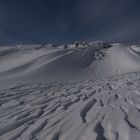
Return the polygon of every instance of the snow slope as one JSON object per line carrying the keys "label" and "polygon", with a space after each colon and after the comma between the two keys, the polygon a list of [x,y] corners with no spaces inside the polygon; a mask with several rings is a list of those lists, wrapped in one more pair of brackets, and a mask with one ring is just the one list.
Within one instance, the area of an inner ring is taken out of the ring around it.
{"label": "snow slope", "polygon": [[13,88],[8,89],[0,91],[0,139],[3,140],[134,140],[139,140],[140,138],[140,74],[133,73],[135,74],[130,74],[95,81],[92,79],[84,82],[60,83],[53,83],[37,82],[30,84],[23,83],[18,85]]}
{"label": "snow slope", "polygon": [[38,49],[34,49],[37,47],[30,46],[22,47],[22,46],[10,48],[8,50],[0,52],[0,80],[6,80],[6,78],[9,82],[12,78],[12,81],[53,81],[57,81],[84,80],[90,77],[96,78],[103,77],[125,73],[136,72],[140,70],[140,56],[137,49],[133,47],[121,44],[109,44],[102,42],[96,42],[88,44],[84,47],[73,47],[65,49],[58,47],[55,48],[51,47],[46,48],[42,47],[38,47]]}
{"label": "snow slope", "polygon": [[118,43],[114,44],[110,44],[105,42],[94,42],[89,44],[83,43],[78,43],[65,46],[64,45],[58,46],[49,45],[47,46],[38,45],[7,47],[0,47],[0,126],[0,140],[139,140],[140,138],[140,72],[140,51],[139,46],[133,45],[132,46]]}

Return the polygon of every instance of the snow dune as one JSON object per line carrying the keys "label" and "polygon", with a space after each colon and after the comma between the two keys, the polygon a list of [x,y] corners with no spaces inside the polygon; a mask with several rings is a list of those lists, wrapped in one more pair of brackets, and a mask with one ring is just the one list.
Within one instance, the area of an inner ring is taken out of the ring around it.
{"label": "snow dune", "polygon": [[25,46],[21,45],[13,47],[0,47],[0,140],[139,140],[140,138],[140,72],[140,50],[138,45],[127,45],[118,43],[113,44],[97,41],[89,44],[83,43],[77,43],[69,45],[63,45],[59,46],[49,45],[48,46],[36,45]]}
{"label": "snow dune", "polygon": [[38,47],[29,46],[23,47],[22,46],[10,48],[0,52],[0,80],[4,80],[21,81],[57,81],[84,80],[90,77],[97,78],[109,76],[126,73],[136,72],[140,70],[140,60],[139,62],[140,57],[138,47],[129,46],[121,44],[109,44],[102,42],[93,42],[95,43],[90,43],[84,47],[72,47],[65,49],[58,47],[54,48],[48,47],[39,47],[36,49],[34,49]]}
{"label": "snow dune", "polygon": [[58,83],[48,83],[44,82],[26,83],[19,84],[12,88],[0,91],[0,140],[134,140],[140,140],[140,85],[140,74],[133,73],[115,77],[112,77],[100,80],[96,80],[91,79],[84,82]]}

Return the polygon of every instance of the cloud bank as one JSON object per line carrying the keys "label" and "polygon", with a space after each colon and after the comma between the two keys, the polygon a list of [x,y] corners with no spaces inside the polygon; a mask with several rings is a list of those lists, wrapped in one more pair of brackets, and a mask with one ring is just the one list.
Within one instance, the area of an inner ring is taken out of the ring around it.
{"label": "cloud bank", "polygon": [[139,27],[140,23],[139,15],[140,11],[139,4],[140,6],[140,0],[78,0],[19,0],[21,1],[15,0],[2,0],[0,3],[0,42],[9,43],[30,43],[53,42],[66,42],[78,40],[105,40],[114,42],[134,42],[139,43],[140,29]]}

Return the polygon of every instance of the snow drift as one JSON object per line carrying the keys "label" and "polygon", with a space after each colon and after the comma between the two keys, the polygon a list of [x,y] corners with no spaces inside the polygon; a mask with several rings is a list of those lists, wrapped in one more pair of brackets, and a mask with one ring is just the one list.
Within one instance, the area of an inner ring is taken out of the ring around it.
{"label": "snow drift", "polygon": [[[100,41],[91,43],[77,42],[73,44],[56,46],[54,45],[35,45],[25,46],[21,45],[13,47],[0,47],[0,86],[5,86],[5,89],[0,88],[0,140],[139,140],[140,138],[140,72],[140,47],[135,45],[111,44]],[[16,85],[11,88],[7,87],[16,84]]]}
{"label": "snow drift", "polygon": [[55,46],[47,46],[43,47],[39,45],[37,46],[23,46],[7,47],[0,49],[0,80],[25,81],[67,81],[84,80],[92,77],[97,78],[115,75],[140,71],[140,54],[139,47],[133,45],[133,46],[121,44],[111,44],[104,42],[99,41],[91,43],[82,45],[79,43],[77,47],[75,44],[71,45],[64,45],[53,47]]}

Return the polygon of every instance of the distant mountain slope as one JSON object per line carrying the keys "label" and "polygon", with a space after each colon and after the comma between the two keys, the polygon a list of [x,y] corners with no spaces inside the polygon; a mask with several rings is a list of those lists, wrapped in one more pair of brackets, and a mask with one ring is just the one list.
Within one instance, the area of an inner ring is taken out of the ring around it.
{"label": "distant mountain slope", "polygon": [[77,43],[69,45],[63,45],[57,46],[53,45],[43,46],[39,45],[23,46],[8,47],[4,49],[0,47],[0,80],[6,80],[10,81],[10,80],[19,82],[24,81],[70,81],[85,80],[92,77],[97,79],[98,78],[115,75],[140,71],[140,51],[138,46],[132,46],[118,43],[114,44],[110,44],[106,42],[97,41],[92,43],[87,44],[82,42],[83,43]]}

